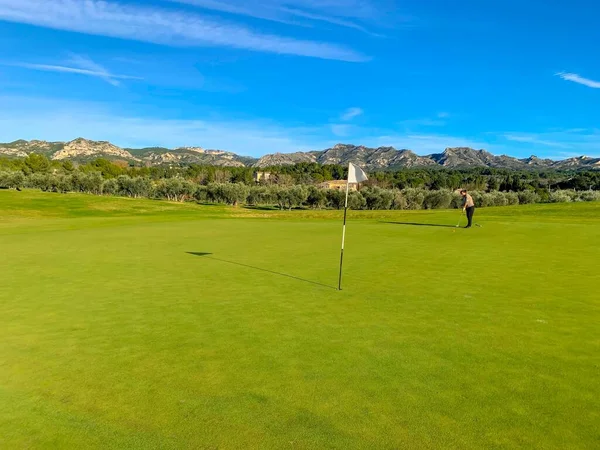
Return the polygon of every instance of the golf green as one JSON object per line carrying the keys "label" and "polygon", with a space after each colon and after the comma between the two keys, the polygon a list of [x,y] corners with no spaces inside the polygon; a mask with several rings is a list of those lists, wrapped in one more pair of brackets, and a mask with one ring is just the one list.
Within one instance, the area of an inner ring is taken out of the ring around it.
{"label": "golf green", "polygon": [[0,448],[198,449],[299,448],[303,449],[496,448],[600,448],[600,276],[600,203],[538,205],[477,210],[475,220],[481,227],[456,230],[458,211],[356,212],[349,213],[343,291],[336,291],[341,235],[340,211],[268,211],[89,196],[0,191]]}

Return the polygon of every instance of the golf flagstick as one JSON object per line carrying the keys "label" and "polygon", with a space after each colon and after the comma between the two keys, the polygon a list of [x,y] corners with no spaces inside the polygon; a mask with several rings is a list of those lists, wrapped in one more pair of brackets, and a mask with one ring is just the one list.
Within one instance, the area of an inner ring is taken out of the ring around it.
{"label": "golf flagstick", "polygon": [[349,192],[349,187],[350,183],[354,183],[358,184],[363,181],[367,181],[368,178],[364,171],[358,167],[355,166],[351,163],[349,163],[348,176],[346,187],[346,191],[344,211],[344,216],[343,229],[340,262],[338,285],[338,290],[342,290],[342,274],[344,253],[346,232],[346,225],[348,204]]}
{"label": "golf flagstick", "polygon": [[346,190],[345,202],[344,213],[343,230],[342,239],[341,251],[340,262],[339,275],[338,286],[338,290],[341,290],[342,278],[343,259],[344,255],[345,240],[346,230],[347,210],[348,206],[349,188],[349,181],[347,181]]}

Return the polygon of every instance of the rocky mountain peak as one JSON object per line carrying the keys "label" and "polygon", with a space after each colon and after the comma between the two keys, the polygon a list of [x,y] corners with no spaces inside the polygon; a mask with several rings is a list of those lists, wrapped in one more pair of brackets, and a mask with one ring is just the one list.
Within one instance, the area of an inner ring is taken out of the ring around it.
{"label": "rocky mountain peak", "polygon": [[84,158],[94,156],[104,156],[115,157],[130,160],[138,160],[132,154],[106,141],[93,141],[82,138],[77,138],[65,144],[63,148],[52,155],[52,159],[58,160]]}
{"label": "rocky mountain peak", "polygon": [[64,160],[68,159],[81,162],[97,158],[128,161],[135,164],[170,165],[200,164],[218,166],[253,166],[259,168],[303,163],[334,164],[345,165],[350,162],[359,165],[367,170],[380,170],[419,167],[442,167],[453,168],[488,167],[510,169],[559,169],[600,168],[600,158],[591,158],[587,156],[576,157],[560,161],[541,159],[534,155],[524,159],[519,159],[504,155],[496,156],[483,149],[476,150],[468,147],[449,147],[440,153],[421,156],[408,149],[399,150],[389,146],[374,148],[358,145],[339,143],[328,149],[317,151],[289,153],[277,153],[266,155],[259,159],[244,157],[222,150],[211,150],[200,147],[185,147],[172,150],[158,147],[142,149],[124,149],[105,141],[93,141],[80,137],[68,142],[50,142],[39,140],[26,141],[20,140],[6,144],[0,144],[0,156],[20,158],[32,153],[42,153],[55,160]]}

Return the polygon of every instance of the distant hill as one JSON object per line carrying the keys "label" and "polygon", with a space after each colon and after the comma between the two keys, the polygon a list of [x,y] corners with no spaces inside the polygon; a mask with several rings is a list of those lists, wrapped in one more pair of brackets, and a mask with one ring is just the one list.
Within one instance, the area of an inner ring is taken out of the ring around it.
{"label": "distant hill", "polygon": [[233,153],[219,150],[207,150],[197,147],[171,149],[155,147],[151,148],[135,149],[121,148],[105,141],[94,141],[81,138],[68,142],[49,142],[36,140],[30,141],[21,140],[0,145],[0,156],[17,157],[25,157],[31,153],[43,153],[53,160],[71,160],[77,162],[86,162],[100,157],[111,160],[122,160],[139,165],[202,164],[219,166],[244,167],[255,163],[256,159],[239,156]]}
{"label": "distant hill", "polygon": [[600,158],[589,158],[585,156],[558,161],[538,158],[534,156],[524,159],[519,159],[505,155],[496,156],[484,150],[476,150],[469,148],[447,148],[443,153],[420,156],[409,150],[398,150],[392,147],[369,148],[362,146],[339,144],[332,148],[319,152],[268,155],[260,158],[254,166],[262,168],[278,165],[293,164],[306,161],[322,164],[346,164],[350,162],[357,164],[367,169],[381,169],[427,167],[465,168],[482,167],[513,169],[569,169],[592,168],[600,169]]}
{"label": "distant hill", "polygon": [[22,158],[31,153],[41,153],[54,160],[71,160],[75,162],[84,162],[100,157],[112,160],[126,161],[138,165],[177,165],[200,164],[227,167],[249,167],[264,168],[305,162],[323,164],[345,164],[352,162],[368,170],[378,170],[423,167],[467,168],[480,167],[515,169],[600,169],[600,158],[590,158],[584,156],[557,161],[542,159],[533,156],[523,159],[503,155],[497,156],[486,151],[467,148],[448,148],[441,153],[421,156],[408,149],[398,150],[392,147],[371,148],[363,146],[340,144],[322,151],[268,154],[259,159],[240,156],[234,153],[221,150],[211,150],[198,147],[187,147],[172,149],[157,147],[139,149],[121,148],[105,141],[93,141],[81,138],[68,142],[49,142],[37,140],[28,141],[22,140],[0,145],[0,156]]}

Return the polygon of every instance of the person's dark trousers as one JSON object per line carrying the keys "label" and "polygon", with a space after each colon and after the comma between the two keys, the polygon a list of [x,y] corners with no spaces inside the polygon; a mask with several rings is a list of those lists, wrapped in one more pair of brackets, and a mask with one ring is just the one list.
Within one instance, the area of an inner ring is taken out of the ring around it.
{"label": "person's dark trousers", "polygon": [[472,225],[472,221],[475,209],[475,207],[473,206],[471,207],[467,207],[466,209],[466,213],[468,221],[468,223],[467,227],[471,227]]}

